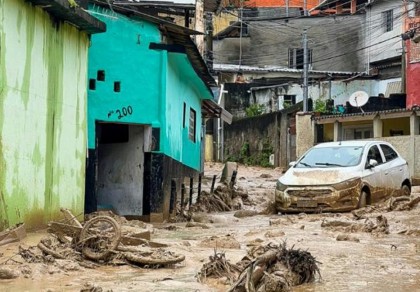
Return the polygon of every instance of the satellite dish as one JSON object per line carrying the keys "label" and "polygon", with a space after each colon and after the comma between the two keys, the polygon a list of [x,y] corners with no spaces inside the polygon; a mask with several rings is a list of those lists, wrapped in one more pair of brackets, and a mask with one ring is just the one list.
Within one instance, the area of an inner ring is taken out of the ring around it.
{"label": "satellite dish", "polygon": [[360,108],[368,102],[369,96],[365,91],[357,91],[350,95],[349,101],[350,105],[354,107],[359,107],[362,112],[365,112]]}

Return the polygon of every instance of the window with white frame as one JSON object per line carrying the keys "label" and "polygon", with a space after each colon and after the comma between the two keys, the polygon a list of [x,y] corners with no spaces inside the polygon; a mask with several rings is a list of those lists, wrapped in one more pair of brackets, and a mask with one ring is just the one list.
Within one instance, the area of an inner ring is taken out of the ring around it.
{"label": "window with white frame", "polygon": [[384,30],[385,32],[389,32],[393,30],[393,10],[388,10],[383,12],[382,11],[383,19],[383,24]]}

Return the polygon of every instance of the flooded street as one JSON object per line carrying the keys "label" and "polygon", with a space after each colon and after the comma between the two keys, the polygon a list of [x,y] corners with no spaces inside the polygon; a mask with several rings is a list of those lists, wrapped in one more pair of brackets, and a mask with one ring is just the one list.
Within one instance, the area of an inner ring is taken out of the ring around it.
{"label": "flooded street", "polygon": [[[25,266],[30,268],[31,272],[12,280],[0,280],[0,291],[80,291],[87,282],[103,289],[93,288],[84,291],[226,291],[231,287],[226,278],[212,279],[199,284],[197,276],[203,265],[216,252],[223,252],[230,263],[236,263],[244,257],[248,249],[255,245],[286,242],[287,246],[309,251],[317,259],[322,278],[317,277],[316,282],[295,287],[293,291],[417,291],[420,284],[420,230],[418,224],[420,216],[420,206],[418,205],[411,211],[372,212],[366,213],[363,219],[357,220],[352,213],[332,214],[260,215],[238,218],[234,216],[235,212],[212,213],[203,215],[212,223],[204,223],[208,228],[202,226],[186,227],[186,222],[155,224],[151,237],[154,241],[168,244],[167,249],[186,256],[184,261],[169,268],[155,269],[141,268],[129,265],[113,266],[100,266],[94,269],[87,269],[74,264],[69,260],[58,260],[53,264],[40,263],[34,264],[20,263],[22,259],[14,256],[6,265],[22,271]],[[273,199],[275,183],[280,172],[276,170],[239,166],[237,185],[247,190],[251,204],[246,204],[244,208],[261,212]],[[0,263],[3,263],[17,252],[19,244],[15,243],[0,247]],[[376,220],[379,215],[385,217],[389,226],[386,232],[379,229],[366,231],[365,225]],[[221,173],[221,165],[207,165],[205,176],[210,178]],[[45,233],[30,233],[23,243],[34,246]],[[210,188],[210,179],[203,180],[203,189]]]}

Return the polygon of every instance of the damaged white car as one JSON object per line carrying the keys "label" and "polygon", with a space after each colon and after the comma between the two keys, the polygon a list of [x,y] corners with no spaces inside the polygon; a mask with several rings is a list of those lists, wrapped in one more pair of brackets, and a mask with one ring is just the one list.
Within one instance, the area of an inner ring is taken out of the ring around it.
{"label": "damaged white car", "polygon": [[381,141],[344,141],[318,144],[310,149],[296,162],[291,162],[291,166],[277,182],[275,193],[276,208],[280,212],[313,212],[346,211],[366,206],[391,196],[410,195],[411,187],[408,164],[389,143]]}

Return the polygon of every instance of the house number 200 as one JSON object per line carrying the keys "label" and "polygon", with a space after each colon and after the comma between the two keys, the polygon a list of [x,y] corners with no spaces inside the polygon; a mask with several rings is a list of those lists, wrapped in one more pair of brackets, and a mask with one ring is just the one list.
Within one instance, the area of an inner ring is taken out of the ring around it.
{"label": "house number 200", "polygon": [[133,112],[132,107],[130,106],[126,107],[122,107],[120,111],[120,109],[116,110],[116,114],[118,115],[118,119],[120,119],[128,115],[131,115]]}

